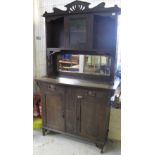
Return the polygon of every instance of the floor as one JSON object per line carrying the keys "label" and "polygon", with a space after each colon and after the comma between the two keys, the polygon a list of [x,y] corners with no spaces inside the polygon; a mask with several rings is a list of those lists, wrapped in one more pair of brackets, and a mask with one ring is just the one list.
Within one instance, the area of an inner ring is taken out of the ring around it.
{"label": "floor", "polygon": [[[54,133],[49,133],[48,135],[44,136],[42,136],[42,134],[41,130],[34,130],[33,135],[33,155],[101,155],[100,150],[95,145],[95,144],[81,140],[68,136],[60,134]],[[108,141],[108,142],[104,149],[104,155],[121,155],[121,143],[119,142]]]}

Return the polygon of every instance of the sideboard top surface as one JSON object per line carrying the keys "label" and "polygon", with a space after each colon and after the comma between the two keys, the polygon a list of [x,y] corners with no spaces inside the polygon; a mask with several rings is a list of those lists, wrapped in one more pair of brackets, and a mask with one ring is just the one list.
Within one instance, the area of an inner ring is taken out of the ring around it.
{"label": "sideboard top surface", "polygon": [[60,77],[54,78],[43,77],[39,78],[35,78],[36,81],[47,82],[47,83],[56,84],[66,85],[75,86],[86,87],[91,88],[95,88],[104,89],[113,90],[117,89],[118,85],[120,84],[120,80],[118,79],[115,80],[114,85],[112,85],[105,83],[94,82],[85,80],[74,79],[70,78]]}

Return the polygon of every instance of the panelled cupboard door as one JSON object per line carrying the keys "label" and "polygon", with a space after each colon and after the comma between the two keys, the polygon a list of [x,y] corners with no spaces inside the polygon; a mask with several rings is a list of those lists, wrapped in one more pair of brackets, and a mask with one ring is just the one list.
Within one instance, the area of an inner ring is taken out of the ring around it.
{"label": "panelled cupboard door", "polygon": [[106,104],[104,102],[103,98],[89,97],[84,97],[86,98],[82,99],[79,106],[80,106],[80,117],[81,115],[80,122],[80,128],[79,126],[80,131],[80,135],[83,137],[88,138],[94,140],[98,140],[103,139],[105,135],[106,117]]}
{"label": "panelled cupboard door", "polygon": [[64,131],[64,95],[65,94],[56,92],[52,92],[50,93],[46,93],[46,126],[53,129],[61,131]]}
{"label": "panelled cupboard door", "polygon": [[97,134],[97,130],[96,125],[97,127],[96,120],[96,109],[95,100],[92,99],[94,98],[86,98],[82,100],[81,99],[80,106],[80,112],[81,116],[80,120],[81,124],[80,122],[80,128],[79,126],[81,136],[88,138],[94,139],[95,138]]}
{"label": "panelled cupboard door", "polygon": [[64,23],[65,30],[66,46],[69,48],[77,49],[81,48],[79,49],[84,49],[88,47],[89,37],[90,39],[89,35],[90,33],[89,24],[89,20],[88,15],[71,15],[66,17],[65,18],[65,25]]}
{"label": "panelled cupboard door", "polygon": [[76,116],[77,118],[77,111],[76,113],[77,103],[76,105],[77,100],[76,93],[77,89],[70,87],[68,87],[66,93],[66,116],[65,114],[66,118],[66,132],[73,134],[76,134],[77,132],[76,125],[77,121]]}
{"label": "panelled cupboard door", "polygon": [[79,135],[80,115],[80,109],[79,105],[80,101],[78,97],[83,95],[84,94],[84,90],[79,88],[69,87],[68,86],[66,93],[66,115],[65,113],[66,119],[66,132],[77,135]]}

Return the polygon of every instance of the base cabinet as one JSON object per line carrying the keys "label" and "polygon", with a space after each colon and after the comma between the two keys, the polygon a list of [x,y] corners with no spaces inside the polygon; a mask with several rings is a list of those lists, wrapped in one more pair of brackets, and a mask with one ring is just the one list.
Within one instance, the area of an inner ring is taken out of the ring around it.
{"label": "base cabinet", "polygon": [[41,92],[42,96],[43,116],[43,129],[45,129],[76,136],[85,139],[92,141],[99,144],[104,145],[108,134],[109,117],[110,113],[110,107],[109,102],[111,95],[110,91],[105,90],[101,89],[100,90],[92,88],[85,88],[70,86],[51,84],[42,82],[38,82]]}

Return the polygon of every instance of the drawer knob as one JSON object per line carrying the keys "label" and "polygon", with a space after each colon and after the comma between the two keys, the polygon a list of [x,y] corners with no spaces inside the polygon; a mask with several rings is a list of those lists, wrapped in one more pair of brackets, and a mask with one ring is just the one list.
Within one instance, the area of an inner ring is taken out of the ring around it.
{"label": "drawer knob", "polygon": [[79,99],[83,99],[83,96],[79,95],[76,97]]}
{"label": "drawer knob", "polygon": [[48,89],[54,91],[55,90],[55,86],[54,85],[50,85],[49,84]]}
{"label": "drawer knob", "polygon": [[93,96],[96,96],[96,93],[92,91],[88,91],[87,94],[87,95],[95,97]]}

